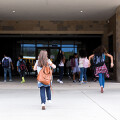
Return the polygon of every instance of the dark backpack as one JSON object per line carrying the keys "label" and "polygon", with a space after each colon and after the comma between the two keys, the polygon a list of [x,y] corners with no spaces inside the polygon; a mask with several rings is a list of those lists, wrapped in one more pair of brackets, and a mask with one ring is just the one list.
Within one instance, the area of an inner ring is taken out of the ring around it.
{"label": "dark backpack", "polygon": [[9,59],[4,58],[3,63],[2,67],[3,66],[5,68],[9,68]]}
{"label": "dark backpack", "polygon": [[93,65],[94,67],[98,67],[103,66],[105,62],[105,57],[103,53],[101,56],[97,55],[94,56],[93,61]]}
{"label": "dark backpack", "polygon": [[26,66],[24,60],[22,60],[21,62],[20,60],[20,64],[19,67],[21,71],[25,71],[26,70]]}

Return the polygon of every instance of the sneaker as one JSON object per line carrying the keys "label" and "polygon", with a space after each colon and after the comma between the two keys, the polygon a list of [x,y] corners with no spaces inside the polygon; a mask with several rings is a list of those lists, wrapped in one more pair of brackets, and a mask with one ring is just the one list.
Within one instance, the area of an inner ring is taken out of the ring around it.
{"label": "sneaker", "polygon": [[12,79],[10,79],[9,82],[12,82]]}
{"label": "sneaker", "polygon": [[47,101],[51,104],[53,102],[50,100]]}
{"label": "sneaker", "polygon": [[73,83],[76,83],[76,80],[73,80]]}
{"label": "sneaker", "polygon": [[60,79],[59,79],[56,81],[60,83]]}
{"label": "sneaker", "polygon": [[63,84],[63,81],[61,81],[58,83]]}
{"label": "sneaker", "polygon": [[7,82],[5,79],[4,82]]}
{"label": "sneaker", "polygon": [[46,104],[42,103],[42,110],[45,110],[45,105]]}
{"label": "sneaker", "polygon": [[22,80],[21,83],[25,83],[25,80]]}

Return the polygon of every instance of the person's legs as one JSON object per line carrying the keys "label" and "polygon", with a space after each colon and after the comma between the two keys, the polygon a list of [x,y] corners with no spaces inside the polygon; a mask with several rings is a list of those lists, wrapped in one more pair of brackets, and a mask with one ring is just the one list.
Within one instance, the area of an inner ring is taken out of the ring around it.
{"label": "person's legs", "polygon": [[85,82],[87,82],[87,78],[86,71],[87,73],[87,68],[84,68],[84,74],[83,72],[84,76]]}
{"label": "person's legs", "polygon": [[46,96],[45,98],[45,87],[43,86],[44,87],[40,87],[40,94],[42,107],[42,110],[45,110]]}
{"label": "person's legs", "polygon": [[22,80],[21,83],[24,83],[25,81],[24,77],[25,75],[25,71],[21,71],[20,74]]}
{"label": "person's legs", "polygon": [[80,68],[80,81],[82,81],[83,77],[83,68]]}
{"label": "person's legs", "polygon": [[102,74],[102,81],[103,87],[104,89],[105,79],[104,74]]}
{"label": "person's legs", "polygon": [[61,82],[63,78],[64,67],[60,67],[60,75],[59,78]]}
{"label": "person's legs", "polygon": [[4,82],[6,82],[7,78],[7,68],[4,68]]}
{"label": "person's legs", "polygon": [[99,73],[99,80],[100,88],[102,86],[103,88],[102,79],[102,73]]}
{"label": "person's legs", "polygon": [[9,74],[9,78],[11,82],[12,80],[11,68],[8,69]]}
{"label": "person's legs", "polygon": [[99,73],[99,81],[101,89],[101,93],[103,93],[103,74],[101,73]]}
{"label": "person's legs", "polygon": [[50,86],[48,87],[46,87],[47,99],[47,100],[51,100],[51,91]]}

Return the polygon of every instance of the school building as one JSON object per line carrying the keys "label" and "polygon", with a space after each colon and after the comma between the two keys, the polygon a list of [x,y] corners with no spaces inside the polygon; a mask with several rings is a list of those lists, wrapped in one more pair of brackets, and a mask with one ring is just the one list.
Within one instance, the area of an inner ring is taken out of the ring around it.
{"label": "school building", "polygon": [[[120,82],[120,5],[120,1],[111,1],[113,0],[100,1],[90,0],[92,3],[87,2],[87,0],[84,0],[84,2],[78,1],[69,1],[69,3],[66,1],[51,1],[47,0],[43,1],[23,1],[19,2],[12,0],[12,2],[8,1],[2,1],[0,5],[1,10],[0,13],[0,60],[1,61],[5,52],[12,58],[14,66],[16,63],[18,55],[23,55],[23,59],[29,59],[32,65],[38,57],[39,50],[44,49],[48,51],[49,58],[51,58],[54,62],[56,58],[57,54],[60,49],[64,52],[67,60],[74,52],[79,54],[79,50],[84,49],[87,51],[88,56],[91,55],[94,49],[101,44],[105,46],[108,52],[113,55],[114,59],[114,65],[115,65],[113,69],[110,68],[110,61],[108,58],[106,63],[109,69],[112,80]],[[2,67],[0,67],[0,71],[2,71]]]}

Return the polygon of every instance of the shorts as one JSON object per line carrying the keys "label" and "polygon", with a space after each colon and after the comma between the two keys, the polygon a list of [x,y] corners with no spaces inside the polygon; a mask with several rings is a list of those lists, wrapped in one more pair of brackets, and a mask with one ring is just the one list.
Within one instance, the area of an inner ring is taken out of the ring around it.
{"label": "shorts", "polygon": [[74,67],[73,70],[73,75],[75,73],[79,73],[80,72],[80,68],[78,67]]}

